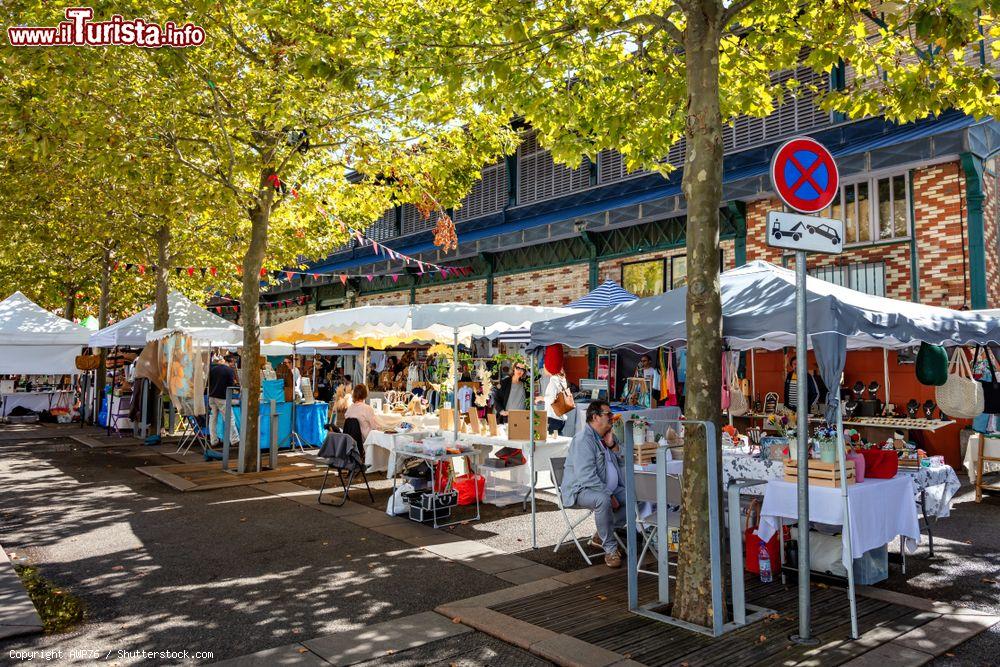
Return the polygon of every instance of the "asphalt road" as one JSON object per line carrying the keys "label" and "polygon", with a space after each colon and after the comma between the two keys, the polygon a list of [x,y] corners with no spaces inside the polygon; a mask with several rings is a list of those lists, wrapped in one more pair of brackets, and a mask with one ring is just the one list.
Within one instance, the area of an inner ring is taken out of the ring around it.
{"label": "asphalt road", "polygon": [[[66,635],[24,638],[0,642],[0,653],[6,658],[10,649],[92,650],[122,665],[141,660],[115,658],[119,650],[209,651],[219,660],[434,609],[438,604],[508,586],[506,582],[298,504],[246,488],[182,494],[134,471],[134,466],[170,463],[158,455],[127,456],[107,450],[91,450],[79,445],[0,447],[0,541],[6,550],[37,566],[43,575],[84,599],[88,622]],[[178,662],[155,659],[152,664]]]}
{"label": "asphalt road", "polygon": [[[8,552],[38,567],[42,574],[85,600],[89,620],[69,634],[0,641],[2,655],[13,649],[92,650],[121,665],[141,661],[116,657],[120,649],[211,651],[215,661],[433,609],[438,604],[508,586],[496,578],[416,550],[403,543],[292,502],[245,488],[182,494],[135,472],[134,466],[170,463],[166,458],[144,449],[98,450],[54,440],[51,444],[0,444],[0,541]],[[883,587],[915,595],[1000,613],[1000,520],[1000,495],[974,504],[971,489],[963,488],[949,517],[936,525],[935,559],[927,559],[925,546],[909,560],[906,576],[895,566]],[[484,507],[483,520],[449,529],[454,533],[568,571],[587,565],[571,542],[552,552],[566,525],[554,505],[542,493],[538,501],[537,550],[531,550],[530,522],[519,504],[505,508]],[[374,660],[369,665],[543,665],[545,661],[477,632]],[[1000,625],[934,662],[938,665],[997,665]],[[374,479],[375,505],[384,507],[390,483]],[[576,530],[583,539],[594,529],[589,519]],[[367,503],[367,496],[356,490],[351,498]],[[306,480],[303,485],[318,488],[320,480]]]}

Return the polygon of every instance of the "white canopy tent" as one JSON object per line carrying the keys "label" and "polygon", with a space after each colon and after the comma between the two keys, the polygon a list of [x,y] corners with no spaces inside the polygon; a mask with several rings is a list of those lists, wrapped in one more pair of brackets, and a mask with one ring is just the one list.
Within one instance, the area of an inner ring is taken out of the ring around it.
{"label": "white canopy tent", "polygon": [[48,312],[18,291],[0,303],[0,374],[76,374],[75,358],[87,344],[90,333],[87,329],[70,321]]}
{"label": "white canopy tent", "polygon": [[[90,346],[107,348],[116,347],[143,347],[147,341],[147,334],[153,331],[155,306],[150,306],[127,318],[98,331],[90,336]],[[169,314],[167,328],[205,329],[217,329],[227,331],[240,328],[230,322],[209,312],[196,304],[177,291],[170,291],[167,298]]]}
{"label": "white canopy tent", "polygon": [[[959,311],[870,295],[815,278],[806,279],[807,343],[814,352],[824,382],[831,388],[839,386],[848,349],[880,348],[903,349],[925,342],[942,345],[988,344],[1000,342],[1000,319],[988,311]],[[534,348],[558,342],[576,348],[591,344],[609,348],[626,346],[649,350],[687,342],[686,310],[687,287],[625,304],[532,325],[530,345]],[[723,321],[721,334],[732,350],[775,349],[796,344],[796,273],[763,261],[755,261],[721,275]],[[842,412],[837,391],[829,392],[827,420],[836,424],[845,522],[844,534],[851,535],[845,471]],[[849,592],[853,636],[858,636],[853,573],[848,567]],[[808,487],[808,478],[800,477],[799,484]],[[853,558],[847,536],[847,559]]]}

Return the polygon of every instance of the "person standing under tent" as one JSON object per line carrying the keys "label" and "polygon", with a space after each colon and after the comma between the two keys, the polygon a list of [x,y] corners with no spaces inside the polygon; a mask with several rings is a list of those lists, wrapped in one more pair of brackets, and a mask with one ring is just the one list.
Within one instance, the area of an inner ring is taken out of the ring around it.
{"label": "person standing under tent", "polygon": [[[231,362],[226,363],[220,355],[214,354],[211,361],[208,380],[209,422],[210,442],[213,447],[219,445],[221,441],[217,434],[216,426],[220,418],[224,420],[224,414],[227,389],[237,385],[236,375]],[[235,419],[231,419],[229,438],[231,444],[236,444],[239,440]]]}
{"label": "person standing under tent", "polygon": [[659,404],[660,396],[661,377],[648,352],[640,357],[639,365],[637,366],[635,376],[640,377],[648,382],[651,393],[651,402],[653,406]]}
{"label": "person standing under tent", "polygon": [[549,432],[555,432],[561,435],[566,423],[568,413],[560,415],[554,410],[553,404],[559,396],[563,394],[568,388],[568,383],[563,370],[560,368],[559,372],[550,375],[546,384],[542,400],[543,400],[547,416],[547,428]]}
{"label": "person standing under tent", "polygon": [[[792,355],[789,360],[788,371],[786,375],[784,386],[784,403],[787,409],[794,411],[797,409],[798,392],[797,391],[797,359],[795,355]],[[820,392],[820,388],[817,383],[816,378],[812,373],[807,373],[808,382],[807,387],[807,400],[808,404],[807,411],[817,402]]]}
{"label": "person standing under tent", "polygon": [[625,506],[624,468],[619,444],[612,431],[613,413],[607,401],[597,400],[589,403],[586,413],[586,426],[574,435],[567,456],[561,488],[562,500],[565,507],[585,508],[594,510],[596,532],[590,541],[590,545],[602,548],[605,554],[605,564],[611,568],[620,568],[622,561],[614,531],[626,525]]}
{"label": "person standing under tent", "polygon": [[527,397],[524,379],[528,370],[523,361],[515,361],[511,373],[501,381],[495,392],[494,409],[496,411],[498,423],[507,423],[508,415],[510,410],[525,410]]}

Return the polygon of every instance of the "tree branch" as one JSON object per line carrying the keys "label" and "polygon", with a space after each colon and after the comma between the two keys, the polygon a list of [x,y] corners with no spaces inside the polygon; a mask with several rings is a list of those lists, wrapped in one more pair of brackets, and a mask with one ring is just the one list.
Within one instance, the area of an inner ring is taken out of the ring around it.
{"label": "tree branch", "polygon": [[724,29],[746,9],[758,0],[733,0],[729,7],[724,11],[722,19],[722,28]]}

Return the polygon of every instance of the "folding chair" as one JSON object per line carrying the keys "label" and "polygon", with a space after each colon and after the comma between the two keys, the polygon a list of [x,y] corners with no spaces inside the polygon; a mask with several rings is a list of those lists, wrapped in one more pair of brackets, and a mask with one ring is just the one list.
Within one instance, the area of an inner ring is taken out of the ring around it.
{"label": "folding chair", "polygon": [[[327,436],[323,446],[317,454],[317,457],[326,459],[327,469],[319,492],[318,503],[341,507],[350,499],[349,494],[350,489],[354,482],[355,475],[360,472],[371,501],[375,501],[365,471],[362,452],[357,446],[357,440],[347,433],[331,432]],[[344,497],[339,503],[323,502],[322,497],[329,474],[331,470],[336,470],[344,492]],[[349,474],[345,482],[343,474],[346,469]],[[347,421],[358,421],[352,418]]]}
{"label": "folding chair", "polygon": [[554,553],[558,551],[567,538],[570,537],[588,565],[593,565],[591,559],[604,556],[603,550],[596,554],[588,554],[574,531],[580,524],[593,516],[595,510],[584,508],[578,508],[587,512],[575,522],[571,521],[563,504],[561,489],[566,457],[552,457],[550,461],[550,466],[559,511],[567,527],[554,548]]}
{"label": "folding chair", "polygon": [[204,453],[211,449],[210,431],[207,426],[202,426],[194,416],[182,416],[185,431],[176,453],[186,454],[194,444],[198,444]]}
{"label": "folding chair", "polygon": [[[680,527],[681,481],[680,475],[666,473],[667,490],[667,508],[658,507],[650,514],[644,517],[637,515],[637,525],[642,541],[642,546],[637,561],[637,571],[645,574],[656,575],[657,572],[642,569],[643,560],[647,551],[656,558],[658,537],[657,520],[659,511],[667,511],[667,529]],[[635,472],[636,502],[657,502],[656,474],[647,472]],[[662,542],[661,547],[665,547],[669,542],[669,538]],[[669,557],[667,563],[667,575],[669,579]]]}
{"label": "folding chair", "polygon": [[124,436],[119,424],[120,421],[128,419],[130,414],[132,398],[132,394],[123,394],[119,399],[115,411],[110,411],[110,405],[114,405],[113,395],[109,407],[108,421],[111,428],[120,437]]}

